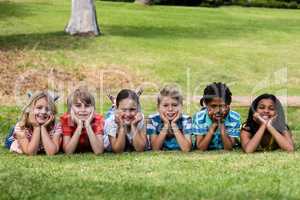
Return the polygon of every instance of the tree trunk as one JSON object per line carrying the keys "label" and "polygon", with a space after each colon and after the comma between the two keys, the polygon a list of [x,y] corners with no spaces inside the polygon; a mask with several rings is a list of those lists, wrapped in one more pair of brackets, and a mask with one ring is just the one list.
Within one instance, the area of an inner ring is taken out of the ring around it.
{"label": "tree trunk", "polygon": [[135,3],[137,3],[145,5],[151,5],[152,1],[153,0],[135,0]]}
{"label": "tree trunk", "polygon": [[65,29],[66,32],[72,35],[87,36],[95,36],[100,34],[100,30],[98,25],[96,13],[96,9],[93,0],[72,0],[72,10],[71,17],[67,26]]}

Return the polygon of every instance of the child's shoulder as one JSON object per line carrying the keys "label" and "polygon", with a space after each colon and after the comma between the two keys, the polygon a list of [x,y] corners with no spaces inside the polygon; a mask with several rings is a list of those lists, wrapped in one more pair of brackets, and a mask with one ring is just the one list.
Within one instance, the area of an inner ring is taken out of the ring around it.
{"label": "child's shoulder", "polygon": [[240,120],[241,118],[240,114],[238,112],[231,110],[230,110],[229,114],[230,118],[232,118],[236,120]]}
{"label": "child's shoulder", "polygon": [[67,112],[65,113],[61,116],[60,117],[61,122],[67,122],[70,118],[70,114]]}
{"label": "child's shoulder", "polygon": [[182,117],[181,115],[182,120],[187,120],[191,119],[191,116],[185,113],[182,113]]}
{"label": "child's shoulder", "polygon": [[147,117],[150,119],[155,120],[159,120],[160,118],[160,114],[158,113],[153,113],[155,114],[151,114]]}
{"label": "child's shoulder", "polygon": [[104,117],[100,114],[96,113],[94,115],[94,120],[99,121],[104,121]]}
{"label": "child's shoulder", "polygon": [[197,112],[193,115],[193,118],[199,120],[204,120],[207,114],[207,109],[205,109],[207,108],[203,109]]}

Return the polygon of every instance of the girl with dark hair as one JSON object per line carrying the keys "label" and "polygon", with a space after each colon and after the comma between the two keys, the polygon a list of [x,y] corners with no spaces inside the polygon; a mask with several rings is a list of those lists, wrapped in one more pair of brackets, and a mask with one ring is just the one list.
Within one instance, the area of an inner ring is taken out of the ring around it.
{"label": "girl with dark hair", "polygon": [[294,146],[292,136],[290,130],[286,124],[284,112],[283,108],[280,102],[274,95],[270,94],[262,94],[253,101],[251,106],[249,110],[248,117],[246,121],[243,125],[241,133],[241,142],[243,150],[247,153],[252,153],[258,150],[272,150],[280,148],[281,149],[290,152],[294,151]]}
{"label": "girl with dark hair", "polygon": [[196,135],[196,148],[203,151],[208,150],[216,150],[220,149],[231,150],[236,144],[236,140],[240,135],[240,115],[236,112],[230,110],[230,106],[232,99],[232,94],[229,88],[223,83],[218,83],[214,82],[206,87],[202,98],[200,101],[201,106],[204,107],[202,110],[195,114],[193,118],[193,134]]}
{"label": "girl with dark hair", "polygon": [[145,132],[144,117],[141,111],[139,99],[139,95],[135,92],[128,89],[124,89],[120,91],[115,99],[110,94],[109,97],[113,104],[113,108],[109,112],[108,117],[105,121],[105,140],[109,139],[109,145],[107,145],[106,149],[111,150],[116,153],[121,153],[125,151],[135,150],[140,152],[145,150],[147,142],[147,138]]}

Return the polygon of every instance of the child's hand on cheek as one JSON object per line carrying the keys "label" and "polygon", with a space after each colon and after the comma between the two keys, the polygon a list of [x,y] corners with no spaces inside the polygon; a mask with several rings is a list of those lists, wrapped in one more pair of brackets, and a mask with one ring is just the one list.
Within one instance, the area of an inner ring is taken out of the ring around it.
{"label": "child's hand on cheek", "polygon": [[181,114],[180,110],[179,113],[178,111],[174,118],[171,122],[172,126],[175,125],[176,125],[176,123],[179,119],[181,115]]}
{"label": "child's hand on cheek", "polygon": [[169,125],[170,123],[166,115],[162,112],[159,113],[162,120],[164,124],[165,125]]}
{"label": "child's hand on cheek", "polygon": [[253,115],[253,120],[259,124],[262,125],[266,125],[269,123],[267,122],[271,120],[269,120],[267,121],[261,117],[259,113],[255,112]]}
{"label": "child's hand on cheek", "polygon": [[140,112],[136,114],[134,119],[131,124],[132,126],[137,127],[138,123],[143,119],[142,112],[141,114]]}
{"label": "child's hand on cheek", "polygon": [[120,126],[124,126],[123,114],[121,112],[117,112],[115,116],[115,122]]}
{"label": "child's hand on cheek", "polygon": [[79,128],[82,128],[83,127],[83,123],[82,120],[79,119],[76,115],[73,109],[71,109],[71,118],[74,123],[76,123]]}
{"label": "child's hand on cheek", "polygon": [[47,127],[55,118],[53,114],[52,113],[49,117],[49,119],[42,125],[43,127]]}
{"label": "child's hand on cheek", "polygon": [[40,126],[36,119],[35,114],[32,112],[30,112],[29,115],[29,123],[34,127],[39,127]]}
{"label": "child's hand on cheek", "polygon": [[92,119],[93,121],[94,113],[95,113],[94,108],[93,108],[89,116],[85,121],[84,123],[85,127],[89,127],[87,126],[91,125]]}
{"label": "child's hand on cheek", "polygon": [[274,125],[272,125],[274,120],[276,120],[277,116],[276,114],[275,116],[274,116],[268,120],[267,125],[266,123],[267,127],[271,127]]}

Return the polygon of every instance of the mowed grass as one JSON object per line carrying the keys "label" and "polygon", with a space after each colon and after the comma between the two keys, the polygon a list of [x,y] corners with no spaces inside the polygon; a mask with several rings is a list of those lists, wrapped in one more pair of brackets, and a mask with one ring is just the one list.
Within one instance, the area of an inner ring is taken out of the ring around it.
{"label": "mowed grass", "polygon": [[[193,151],[189,153],[182,153],[178,151],[161,152],[125,153],[119,155],[108,153],[100,156],[96,156],[90,153],[73,155],[69,156],[62,154],[51,157],[42,155],[30,157],[13,154],[0,147],[0,184],[1,190],[0,199],[106,199],[230,199],[299,199],[300,157],[298,150],[294,153],[289,154],[281,151],[269,152],[259,152],[248,156],[238,149],[232,152],[216,151],[207,152]],[[14,124],[21,109],[13,107],[2,107],[0,119],[1,129],[1,140],[3,140],[8,128]],[[289,107],[288,112],[289,124],[294,134],[297,150],[300,142],[299,109]],[[247,115],[247,108],[232,108],[241,113],[244,121]],[[148,101],[144,108],[155,110],[155,106]],[[104,109],[108,108],[107,103]],[[146,114],[151,113],[146,110]]]}
{"label": "mowed grass", "polygon": [[70,0],[12,0],[10,1],[0,1],[0,49],[11,52],[12,56],[21,51],[28,59],[17,67],[36,68],[42,66],[48,66],[76,71],[80,67],[98,69],[108,69],[112,66],[120,70],[125,69],[131,72],[129,79],[135,79],[136,76],[141,77],[146,88],[157,90],[164,83],[174,82],[180,85],[184,91],[190,90],[193,95],[200,94],[206,84],[212,81],[223,81],[230,85],[235,95],[256,95],[266,91],[280,94],[288,92],[289,95],[298,95],[300,91],[299,82],[300,72],[298,68],[300,63],[298,53],[300,49],[300,13],[296,10],[265,9],[233,7],[210,8],[188,7],[168,7],[158,6],[144,7],[129,3],[116,3],[96,1],[98,19],[103,36],[95,38],[87,38],[69,37],[63,33],[64,28],[68,21],[70,14]]}
{"label": "mowed grass", "polygon": [[[299,95],[299,82],[300,72],[298,67],[300,63],[298,53],[300,49],[300,12],[292,10],[264,9],[232,7],[212,8],[163,7],[159,6],[147,7],[124,3],[96,2],[98,17],[103,35],[96,38],[73,38],[64,34],[63,29],[67,22],[70,14],[70,0],[22,0],[0,1],[0,50],[10,54],[13,59],[20,51],[26,59],[18,68],[34,69],[42,66],[60,68],[70,71],[77,71],[81,67],[88,68],[107,69],[112,66],[132,72],[132,80],[137,76],[142,77],[146,86],[155,91],[164,83],[175,82],[189,95],[201,95],[204,86],[210,81],[222,81],[228,83],[235,95],[253,95],[264,92],[272,92],[278,94]],[[231,152],[218,151],[204,152],[195,151],[185,154],[177,151],[165,152],[127,153],[119,155],[109,153],[99,156],[91,154],[80,154],[68,156],[61,154],[51,157],[41,155],[33,157],[22,156],[9,153],[5,148],[0,148],[0,199],[155,199],[300,199],[300,155],[298,149],[300,129],[300,108],[287,108],[288,123],[296,139],[297,152],[290,154],[279,151],[271,152],[263,152],[247,155],[238,150]],[[9,128],[14,125],[21,110],[14,106],[0,106],[0,139],[3,140]],[[155,112],[155,102],[144,98],[143,109],[146,115]],[[185,105],[185,110],[191,115],[200,108],[194,105]],[[96,109],[103,114],[110,105],[106,102]],[[233,108],[240,112],[244,121],[247,115],[247,108]],[[59,104],[60,115],[65,111],[64,106]],[[116,90],[120,89],[116,84]]]}

